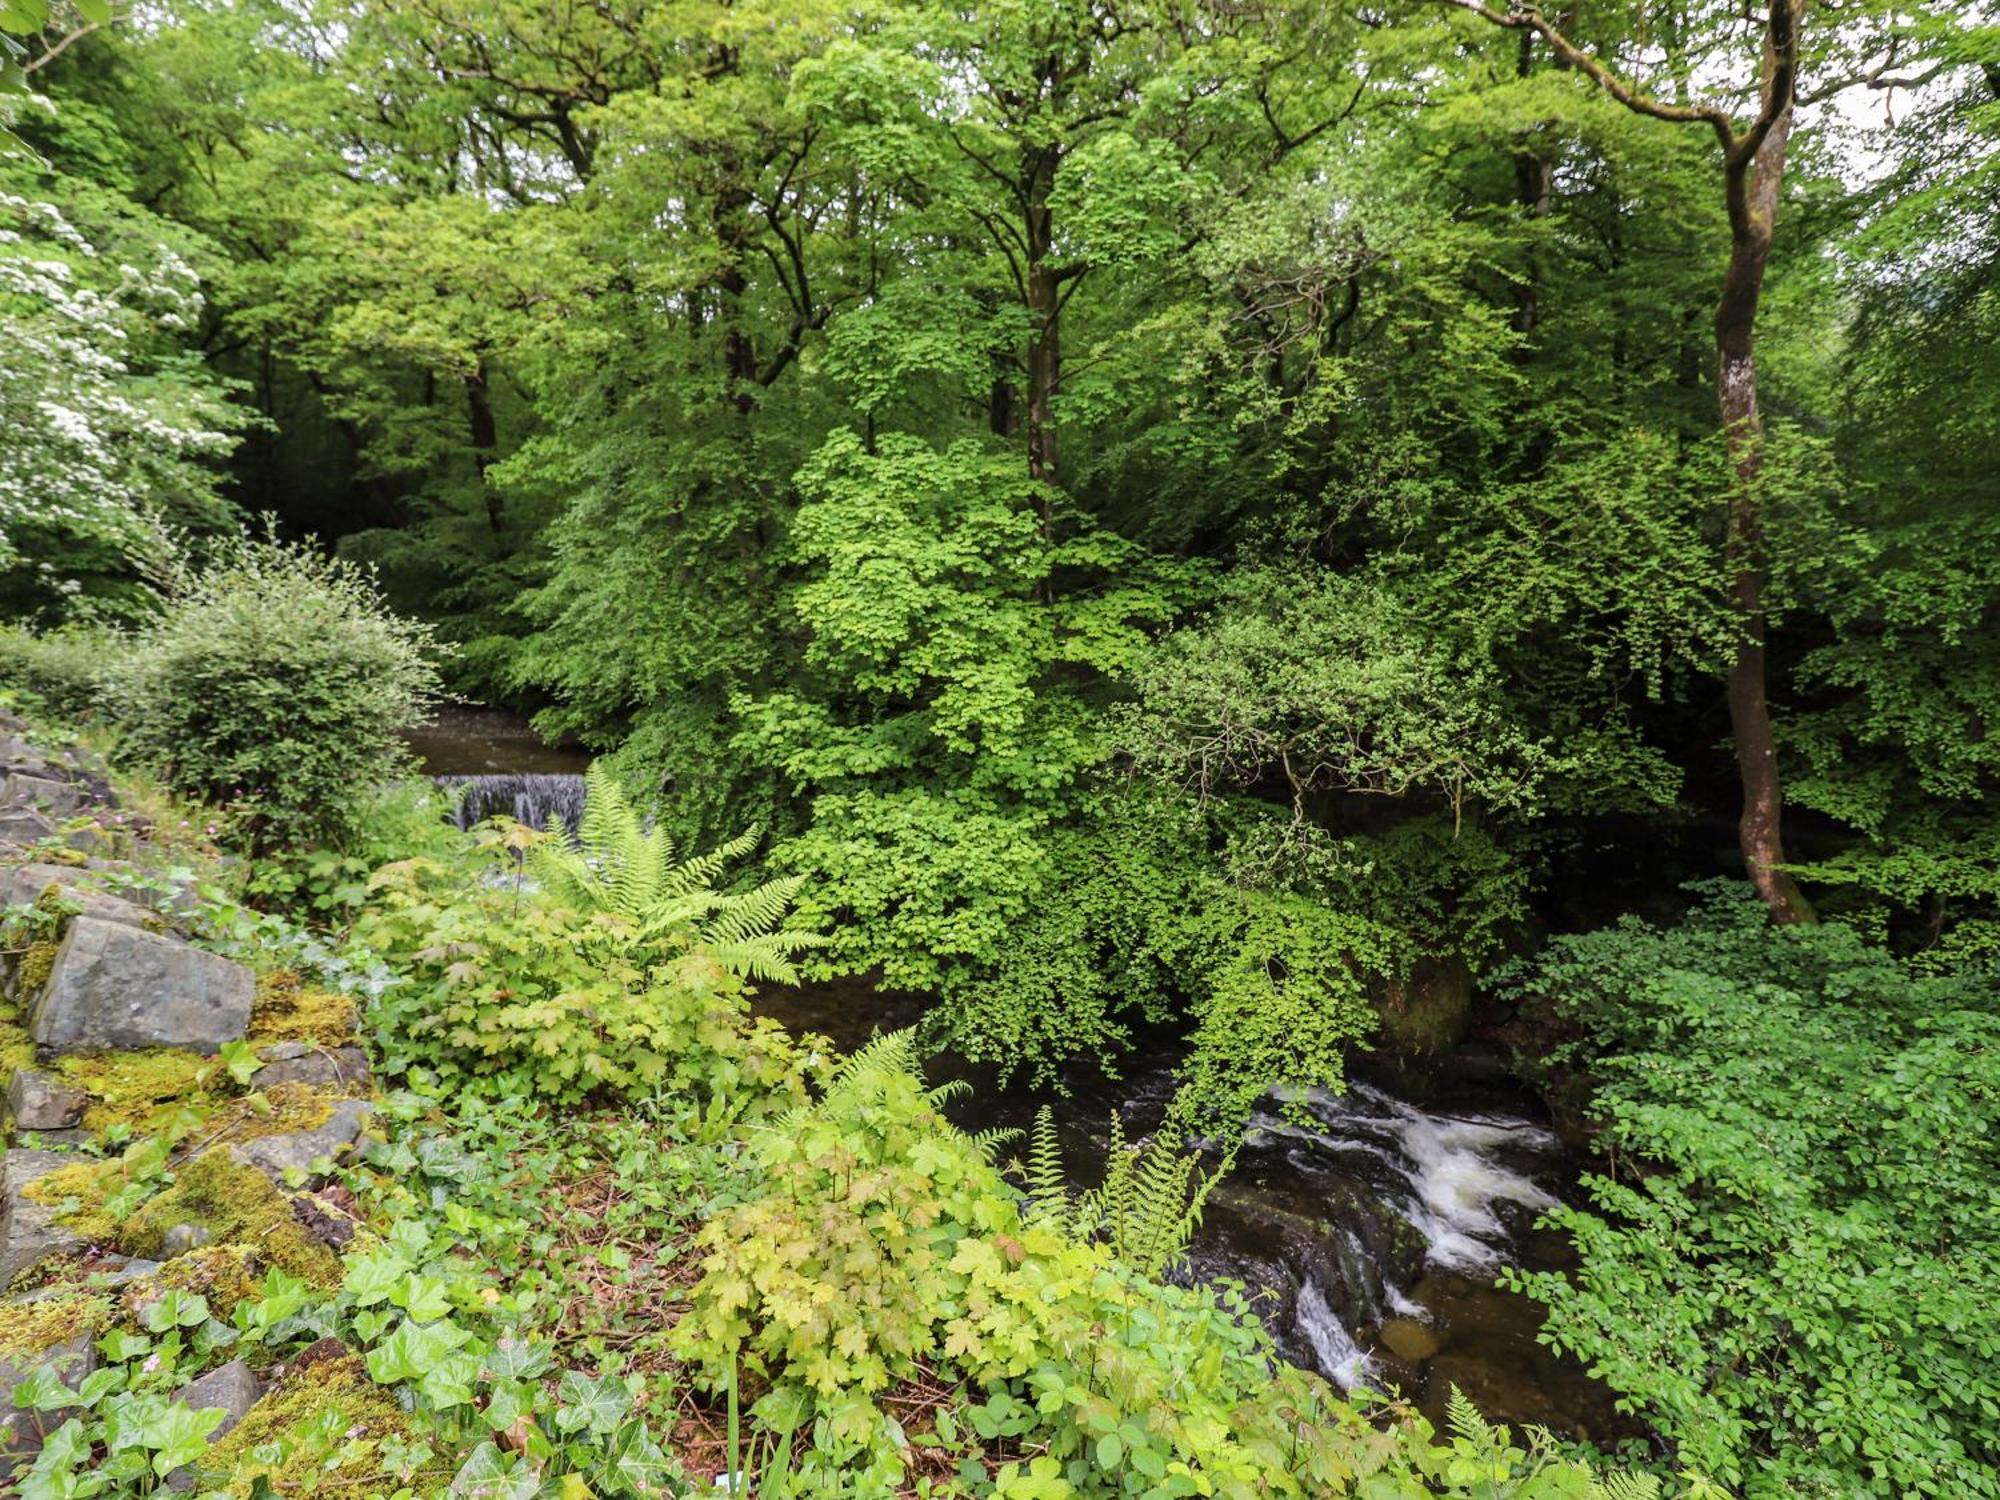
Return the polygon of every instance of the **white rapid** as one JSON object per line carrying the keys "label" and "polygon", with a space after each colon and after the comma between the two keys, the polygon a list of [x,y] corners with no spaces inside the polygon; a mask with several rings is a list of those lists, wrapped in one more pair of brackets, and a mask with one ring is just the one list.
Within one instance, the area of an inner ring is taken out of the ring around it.
{"label": "white rapid", "polygon": [[1323,1374],[1343,1391],[1351,1392],[1365,1383],[1373,1371],[1372,1362],[1330,1306],[1317,1281],[1309,1278],[1303,1284],[1298,1294],[1296,1309],[1297,1322]]}
{"label": "white rapid", "polygon": [[1523,1171],[1503,1160],[1556,1149],[1554,1135],[1526,1120],[1496,1115],[1435,1115],[1365,1084],[1354,1084],[1345,1095],[1317,1088],[1303,1092],[1312,1125],[1271,1117],[1257,1127],[1272,1136],[1289,1139],[1314,1152],[1365,1155],[1401,1181],[1396,1210],[1425,1237],[1430,1265],[1466,1274],[1490,1273],[1501,1264],[1509,1231],[1496,1210],[1508,1202],[1535,1211],[1554,1207],[1558,1201]]}

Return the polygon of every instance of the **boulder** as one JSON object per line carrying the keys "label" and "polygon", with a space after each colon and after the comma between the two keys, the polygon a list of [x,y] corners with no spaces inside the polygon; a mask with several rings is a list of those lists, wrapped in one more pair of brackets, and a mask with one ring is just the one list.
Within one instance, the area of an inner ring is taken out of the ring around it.
{"label": "boulder", "polygon": [[61,887],[62,901],[87,916],[144,929],[154,929],[162,925],[158,914],[147,907],[109,893],[90,882],[88,869],[40,863],[20,865],[0,876],[0,905],[34,904],[52,885]]}
{"label": "boulder", "polygon": [[279,1083],[292,1082],[327,1088],[353,1088],[367,1085],[371,1075],[366,1055],[358,1045],[324,1049],[307,1042],[287,1041],[267,1044],[256,1053],[263,1064],[255,1076],[256,1086],[263,1087]]}
{"label": "boulder", "polygon": [[237,1359],[181,1387],[173,1398],[185,1402],[191,1410],[200,1411],[221,1408],[227,1415],[211,1435],[211,1441],[219,1439],[241,1421],[262,1394],[261,1384],[245,1360]]}
{"label": "boulder", "polygon": [[70,816],[77,812],[83,801],[83,791],[66,780],[10,772],[0,790],[0,800],[13,807],[30,806],[39,807],[53,817],[61,818]]}
{"label": "boulder", "polygon": [[0,841],[24,846],[36,844],[55,835],[55,827],[49,818],[35,807],[0,805]]}
{"label": "boulder", "polygon": [[93,1332],[86,1330],[65,1341],[38,1351],[18,1352],[0,1356],[0,1483],[29,1466],[41,1449],[45,1435],[52,1433],[76,1412],[72,1409],[37,1412],[15,1408],[10,1395],[16,1385],[29,1379],[40,1368],[47,1367],[73,1389],[97,1366]]}
{"label": "boulder", "polygon": [[250,968],[169,937],[86,916],[73,919],[56,953],[46,987],[29,1001],[28,1030],[37,1044],[57,1051],[124,1050],[151,1046],[180,1047],[209,1053],[245,1034],[254,992],[254,976]]}
{"label": "boulder", "polygon": [[86,1247],[80,1237],[55,1222],[56,1207],[27,1198],[25,1188],[36,1179],[69,1164],[75,1159],[58,1151],[13,1149],[0,1156],[0,1288],[7,1286],[23,1271],[50,1256],[77,1253]]}
{"label": "boulder", "polygon": [[334,1158],[355,1142],[375,1110],[373,1105],[363,1100],[345,1099],[335,1103],[331,1116],[315,1129],[259,1137],[229,1148],[236,1159],[261,1170],[275,1182],[283,1186],[288,1169],[309,1173],[313,1163],[323,1157]]}
{"label": "boulder", "polygon": [[1440,1336],[1434,1328],[1411,1317],[1397,1316],[1383,1320],[1379,1333],[1381,1343],[1397,1357],[1413,1365],[1436,1356],[1443,1345]]}
{"label": "boulder", "polygon": [[7,1091],[7,1108],[13,1128],[20,1130],[66,1130],[79,1125],[88,1104],[88,1096],[83,1092],[65,1085],[53,1075],[35,1068],[17,1066]]}
{"label": "boulder", "polygon": [[207,1227],[186,1222],[171,1226],[162,1237],[161,1253],[164,1258],[171,1259],[190,1253],[207,1245],[214,1238]]}

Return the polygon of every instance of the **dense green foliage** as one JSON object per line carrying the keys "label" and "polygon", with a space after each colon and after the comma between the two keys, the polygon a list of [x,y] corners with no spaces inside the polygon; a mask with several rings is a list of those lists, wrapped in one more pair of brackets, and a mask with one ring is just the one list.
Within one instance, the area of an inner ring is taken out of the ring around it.
{"label": "dense green foliage", "polygon": [[[584,849],[600,867],[545,853],[537,862],[614,893],[581,912],[577,890],[471,878],[488,852],[457,833],[430,863],[468,872],[438,896],[457,916],[415,914],[408,870],[389,869],[363,926],[379,943],[340,950],[276,917],[252,915],[206,884],[188,915],[200,940],[261,967],[372,996],[380,1053],[409,1086],[383,1097],[380,1126],[301,1218],[256,1169],[230,1159],[218,1125],[272,1108],[249,1049],[226,1052],[151,1130],[79,1158],[57,1214],[93,1213],[114,1245],[151,1219],[210,1207],[223,1236],[117,1288],[83,1262],[56,1262],[29,1314],[84,1331],[99,1358],[74,1384],[44,1366],[11,1391],[47,1442],[17,1479],[24,1500],[137,1500],[180,1471],[204,1497],[345,1493],[646,1500],[711,1492],[715,1469],[764,1497],[1233,1495],[1714,1500],[1704,1482],[1599,1476],[1538,1432],[1521,1446],[1455,1398],[1446,1439],[1397,1403],[1357,1408],[1310,1374],[1281,1367],[1240,1292],[1161,1284],[1203,1196],[1176,1136],[1116,1156],[1102,1187],[1070,1201],[1045,1135],[1027,1194],[1001,1174],[992,1147],[951,1127],[918,1076],[908,1035],[890,1036],[825,1070],[808,1096],[803,1045],[743,1018],[738,991],[711,991],[692,1029],[646,1039],[661,1063],[579,1081],[570,1063],[590,1054],[586,1033],[550,1020],[484,1074],[435,986],[439,949],[462,955],[461,990],[501,977],[519,992],[599,975],[590,1001],[611,1018],[610,981],[653,959],[647,1002],[676,1025],[690,964],[726,972],[686,912],[730,908],[669,867],[624,806],[598,814]],[[272,1379],[271,1389],[226,1436],[219,1409],[192,1409],[181,1386],[238,1358]],[[728,1423],[724,1451],[703,1469],[690,1436],[718,1417]],[[298,1226],[337,1212],[347,1239],[339,1258]],[[430,947],[397,946],[426,920]],[[543,848],[518,826],[500,844]]]}
{"label": "dense green foliage", "polygon": [[438,689],[433,649],[426,629],[387,612],[365,572],[302,547],[275,541],[241,541],[199,565],[182,564],[166,577],[158,613],[120,647],[115,714],[128,754],[178,791],[207,802],[230,820],[244,846],[256,851],[337,841],[374,787],[408,761],[400,734],[421,719]]}
{"label": "dense green foliage", "polygon": [[1584,1357],[1673,1441],[1686,1461],[1748,1494],[1965,1495],[2000,1494],[2000,1338],[1991,1317],[2000,1286],[2000,1015],[1987,971],[1921,977],[1840,927],[1773,930],[1747,895],[1732,887],[1713,891],[1683,925],[1663,931],[1635,921],[1555,943],[1519,986],[1585,1037],[1559,1059],[1587,1071],[1615,1171],[1588,1179],[1594,1210],[1562,1209],[1554,1217],[1575,1236],[1584,1264],[1576,1278],[1547,1273],[1517,1278],[1552,1309],[1546,1337]]}
{"label": "dense green foliage", "polygon": [[[1231,1129],[1273,1085],[1337,1086],[1358,1048],[1421,1057],[1481,1026],[1527,1043],[1523,1068],[1598,1121],[1609,1162],[1592,1212],[1564,1211],[1582,1266],[1528,1279],[1563,1347],[1585,1354],[1689,1463],[1763,1493],[1992,1491],[1990,1100],[1988,967],[2000,949],[2000,26],[1955,1],[1518,3],[1159,0],[608,0],[554,11],[518,0],[180,0],[122,15],[100,0],[0,0],[0,690],[58,719],[96,724],[255,865],[249,895],[351,935],[382,971],[370,1019],[381,1064],[465,1113],[408,1126],[450,1137],[521,1096],[571,1110],[662,1092],[668,1187],[711,1202],[700,1313],[679,1353],[713,1383],[789,1390],[756,1415],[761,1441],[830,1494],[845,1464],[918,1483],[882,1392],[938,1373],[989,1428],[940,1438],[1017,1464],[1009,1493],[1111,1492],[1103,1441],[1283,1492],[1268,1451],[1311,1393],[1263,1391],[1264,1341],[1226,1297],[1151,1286],[1170,1255],[1025,1218],[981,1145],[946,1132],[907,1068],[852,1069],[746,1015],[752,983],[856,976],[924,999],[923,1040],[1055,1088],[1158,1037],[1182,1048],[1175,1131]],[[582,844],[510,828],[471,851],[439,825],[437,797],[377,785],[405,764],[398,735],[444,684],[600,753]],[[1585,1488],[1545,1451],[1507,1458],[1467,1419],[1452,1483]],[[1341,1412],[1328,1465],[1435,1457]],[[1672,927],[1687,876],[1748,876],[1778,933],[1729,897]],[[1074,1380],[1080,1326],[1120,1325],[1118,1391]],[[596,1385],[561,1431],[651,1455]],[[1568,938],[1508,991],[1492,975],[1545,940],[1638,908],[1661,921]],[[1200,1340],[1215,1356],[1161,1428],[1139,1409]],[[519,1249],[464,1219],[409,1263]],[[611,1489],[578,1437],[536,1472]],[[854,1204],[923,1230],[885,1249],[842,1219]],[[475,1480],[507,1494],[526,1454],[488,1444]],[[542,1118],[520,1127],[536,1161],[584,1149]],[[1002,1267],[969,1250],[1001,1232],[1034,1252]],[[271,513],[284,543],[243,540],[244,513]],[[843,1305],[800,1307],[802,1263]]]}

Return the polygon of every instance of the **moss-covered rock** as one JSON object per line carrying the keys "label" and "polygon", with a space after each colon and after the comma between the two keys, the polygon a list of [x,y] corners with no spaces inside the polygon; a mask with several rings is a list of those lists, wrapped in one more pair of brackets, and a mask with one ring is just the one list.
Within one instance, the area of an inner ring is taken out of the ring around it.
{"label": "moss-covered rock", "polygon": [[1454,1049],[1464,1038],[1470,1026],[1474,981],[1471,971],[1461,958],[1419,958],[1406,976],[1385,980],[1374,999],[1380,1023],[1380,1038],[1387,1052],[1405,1058],[1435,1057]]}
{"label": "moss-covered rock", "polygon": [[116,1126],[126,1126],[135,1134],[158,1128],[166,1116],[184,1105],[199,1106],[208,1100],[208,1088],[218,1075],[226,1081],[227,1075],[214,1060],[184,1049],[166,1048],[71,1054],[56,1061],[55,1069],[67,1084],[90,1096],[83,1120],[84,1128],[100,1135]]}
{"label": "moss-covered rock", "polygon": [[52,937],[31,943],[20,957],[16,971],[16,993],[24,1000],[38,994],[46,987],[53,969],[60,942]]}
{"label": "moss-covered rock", "polygon": [[34,1179],[23,1190],[24,1197],[54,1210],[55,1222],[85,1241],[97,1244],[113,1244],[120,1236],[121,1222],[105,1206],[126,1184],[128,1177],[122,1161],[88,1159],[64,1166]]}
{"label": "moss-covered rock", "polygon": [[49,1295],[38,1295],[33,1299],[0,1306],[0,1359],[12,1360],[62,1345],[85,1336],[93,1337],[112,1322],[113,1304],[108,1296],[83,1292],[59,1291]]}
{"label": "moss-covered rock", "polygon": [[129,1254],[156,1257],[164,1250],[167,1231],[184,1222],[208,1231],[211,1244],[245,1246],[260,1263],[277,1266],[318,1286],[337,1285],[341,1266],[331,1250],[305,1230],[292,1211],[291,1199],[257,1169],[235,1160],[225,1149],[206,1151],[180,1167],[174,1185],[149,1200],[129,1219],[119,1235],[120,1248]]}
{"label": "moss-covered rock", "polygon": [[358,1018],[353,998],[305,984],[293,970],[276,970],[259,975],[247,1036],[254,1042],[299,1041],[335,1048],[354,1039]]}
{"label": "moss-covered rock", "polygon": [[[260,1478],[280,1495],[297,1492],[303,1480],[317,1479],[322,1486],[340,1475],[328,1475],[325,1462],[337,1451],[344,1455],[340,1472],[362,1480],[378,1468],[374,1454],[387,1437],[409,1438],[409,1422],[389,1390],[371,1382],[358,1355],[307,1362],[270,1390],[196,1466],[198,1480],[226,1487],[229,1493],[247,1497]],[[440,1463],[418,1492],[449,1478],[449,1470]]]}
{"label": "moss-covered rock", "polygon": [[239,1244],[205,1246],[169,1259],[150,1275],[134,1280],[122,1289],[121,1300],[125,1314],[136,1321],[168,1289],[202,1295],[216,1318],[228,1322],[238,1304],[256,1295],[258,1286],[254,1254],[249,1247]]}

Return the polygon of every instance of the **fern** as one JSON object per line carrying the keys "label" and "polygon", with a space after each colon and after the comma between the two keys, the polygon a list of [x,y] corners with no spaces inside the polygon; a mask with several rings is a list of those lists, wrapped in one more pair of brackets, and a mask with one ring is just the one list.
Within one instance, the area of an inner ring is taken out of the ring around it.
{"label": "fern", "polygon": [[672,839],[658,825],[651,828],[609,770],[599,761],[586,770],[586,800],[574,843],[555,822],[525,853],[526,869],[549,897],[582,912],[610,914],[633,923],[640,940],[653,945],[704,945],[728,971],[759,982],[798,983],[795,956],[826,941],[821,935],[782,926],[801,885],[795,876],[768,881],[746,893],[727,895],[713,890],[712,883],[729,864],[752,851],[760,834],[755,827],[703,854],[679,861]]}
{"label": "fern", "polygon": [[1121,1263],[1147,1277],[1158,1278],[1182,1262],[1209,1194],[1233,1166],[1233,1152],[1210,1175],[1200,1173],[1200,1157],[1190,1146],[1182,1126],[1171,1116],[1146,1143],[1128,1144],[1121,1116],[1113,1112],[1102,1185],[1079,1196],[1072,1213],[1052,1114],[1046,1105],[1035,1118],[1026,1173],[1030,1215],[1042,1219],[1067,1220],[1067,1227],[1079,1239],[1102,1239]]}
{"label": "fern", "polygon": [[1048,1220],[1060,1217],[1069,1207],[1068,1189],[1062,1166],[1060,1145],[1051,1108],[1044,1104],[1038,1111],[1031,1131],[1029,1157],[1027,1164],[1027,1183],[1030,1215],[1038,1219]]}

